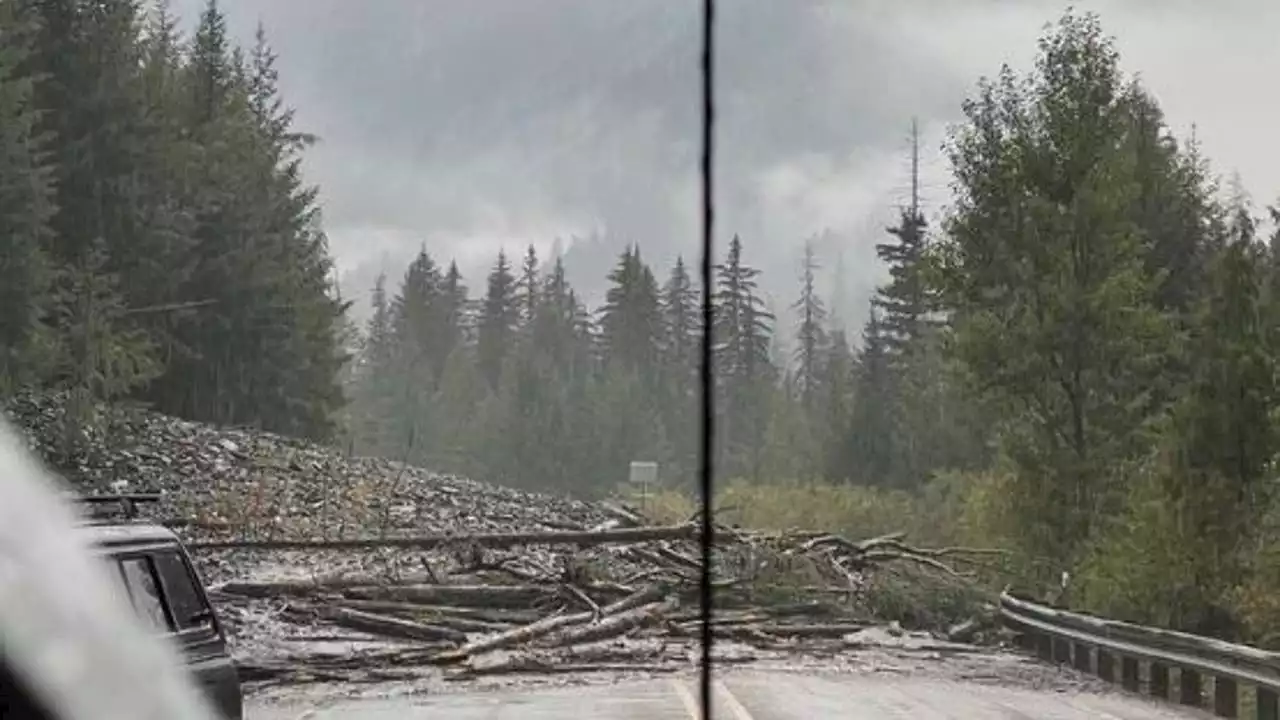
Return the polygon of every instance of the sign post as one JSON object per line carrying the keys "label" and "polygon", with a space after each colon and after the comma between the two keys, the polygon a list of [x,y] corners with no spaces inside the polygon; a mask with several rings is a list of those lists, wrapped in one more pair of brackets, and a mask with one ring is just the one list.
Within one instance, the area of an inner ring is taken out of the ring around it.
{"label": "sign post", "polygon": [[646,509],[649,488],[657,483],[658,477],[658,463],[649,461],[631,461],[630,466],[629,481],[633,487],[639,486],[641,493],[641,508]]}

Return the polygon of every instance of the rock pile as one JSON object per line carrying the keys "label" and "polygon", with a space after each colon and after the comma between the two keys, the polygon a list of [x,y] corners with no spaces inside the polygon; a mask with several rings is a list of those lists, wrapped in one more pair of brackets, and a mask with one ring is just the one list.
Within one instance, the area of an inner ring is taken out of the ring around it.
{"label": "rock pile", "polygon": [[329,540],[413,532],[480,532],[586,528],[608,519],[597,506],[575,500],[525,492],[436,473],[384,459],[347,457],[335,449],[292,438],[250,430],[215,428],[129,407],[105,408],[69,456],[63,453],[63,404],[57,396],[21,395],[4,408],[16,425],[27,431],[33,449],[77,488],[85,492],[160,492],[164,498],[154,512],[171,525],[181,526],[190,539],[300,539]]}
{"label": "rock pile", "polygon": [[[375,680],[435,673],[458,679],[491,674],[629,669],[656,672],[687,668],[699,640],[699,531],[695,525],[656,526],[624,503],[588,503],[490,485],[379,459],[347,457],[334,449],[252,430],[212,428],[132,408],[103,409],[100,421],[65,454],[60,402],[26,395],[8,404],[7,413],[28,432],[34,448],[84,492],[160,492],[163,498],[154,516],[184,536],[212,587],[219,614],[228,626],[246,680]],[[813,532],[763,533],[721,527],[716,531],[714,637],[738,649],[736,662],[778,652],[835,653],[857,646],[875,621],[864,597],[878,566],[905,566],[953,586],[967,583],[950,563],[969,561],[974,551],[918,549],[894,535],[857,542]],[[972,639],[990,628],[986,618],[961,620],[950,635]]]}

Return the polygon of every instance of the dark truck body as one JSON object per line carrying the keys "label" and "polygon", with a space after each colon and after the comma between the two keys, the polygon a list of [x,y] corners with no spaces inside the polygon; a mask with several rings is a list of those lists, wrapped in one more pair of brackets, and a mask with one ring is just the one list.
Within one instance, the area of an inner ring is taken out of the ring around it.
{"label": "dark truck body", "polygon": [[206,594],[205,587],[179,538],[171,530],[154,524],[134,521],[90,521],[81,526],[102,558],[111,563],[142,619],[179,646],[195,679],[216,711],[227,720],[243,720],[243,702],[238,672],[230,654],[222,626]]}

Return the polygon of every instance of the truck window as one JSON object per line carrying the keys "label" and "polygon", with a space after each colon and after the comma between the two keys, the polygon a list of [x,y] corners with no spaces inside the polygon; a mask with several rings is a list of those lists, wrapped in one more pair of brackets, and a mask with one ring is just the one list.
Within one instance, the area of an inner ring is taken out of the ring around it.
{"label": "truck window", "polygon": [[157,630],[164,632],[172,630],[172,625],[166,612],[154,568],[149,557],[130,557],[119,561],[136,611]]}
{"label": "truck window", "polygon": [[208,627],[212,622],[213,618],[209,607],[198,590],[195,572],[176,549],[156,552],[152,557],[154,561],[178,631],[199,627]]}

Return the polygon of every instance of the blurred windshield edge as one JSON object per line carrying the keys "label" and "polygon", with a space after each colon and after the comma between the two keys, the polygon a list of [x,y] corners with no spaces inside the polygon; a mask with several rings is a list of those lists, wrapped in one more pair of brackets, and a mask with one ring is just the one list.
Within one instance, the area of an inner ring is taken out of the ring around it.
{"label": "blurred windshield edge", "polygon": [[63,720],[214,720],[214,715],[192,681],[176,648],[147,630],[108,575],[104,564],[95,560],[82,535],[73,531],[78,513],[59,496],[67,489],[31,456],[15,430],[0,415],[0,647],[13,673],[25,681],[53,713]]}

